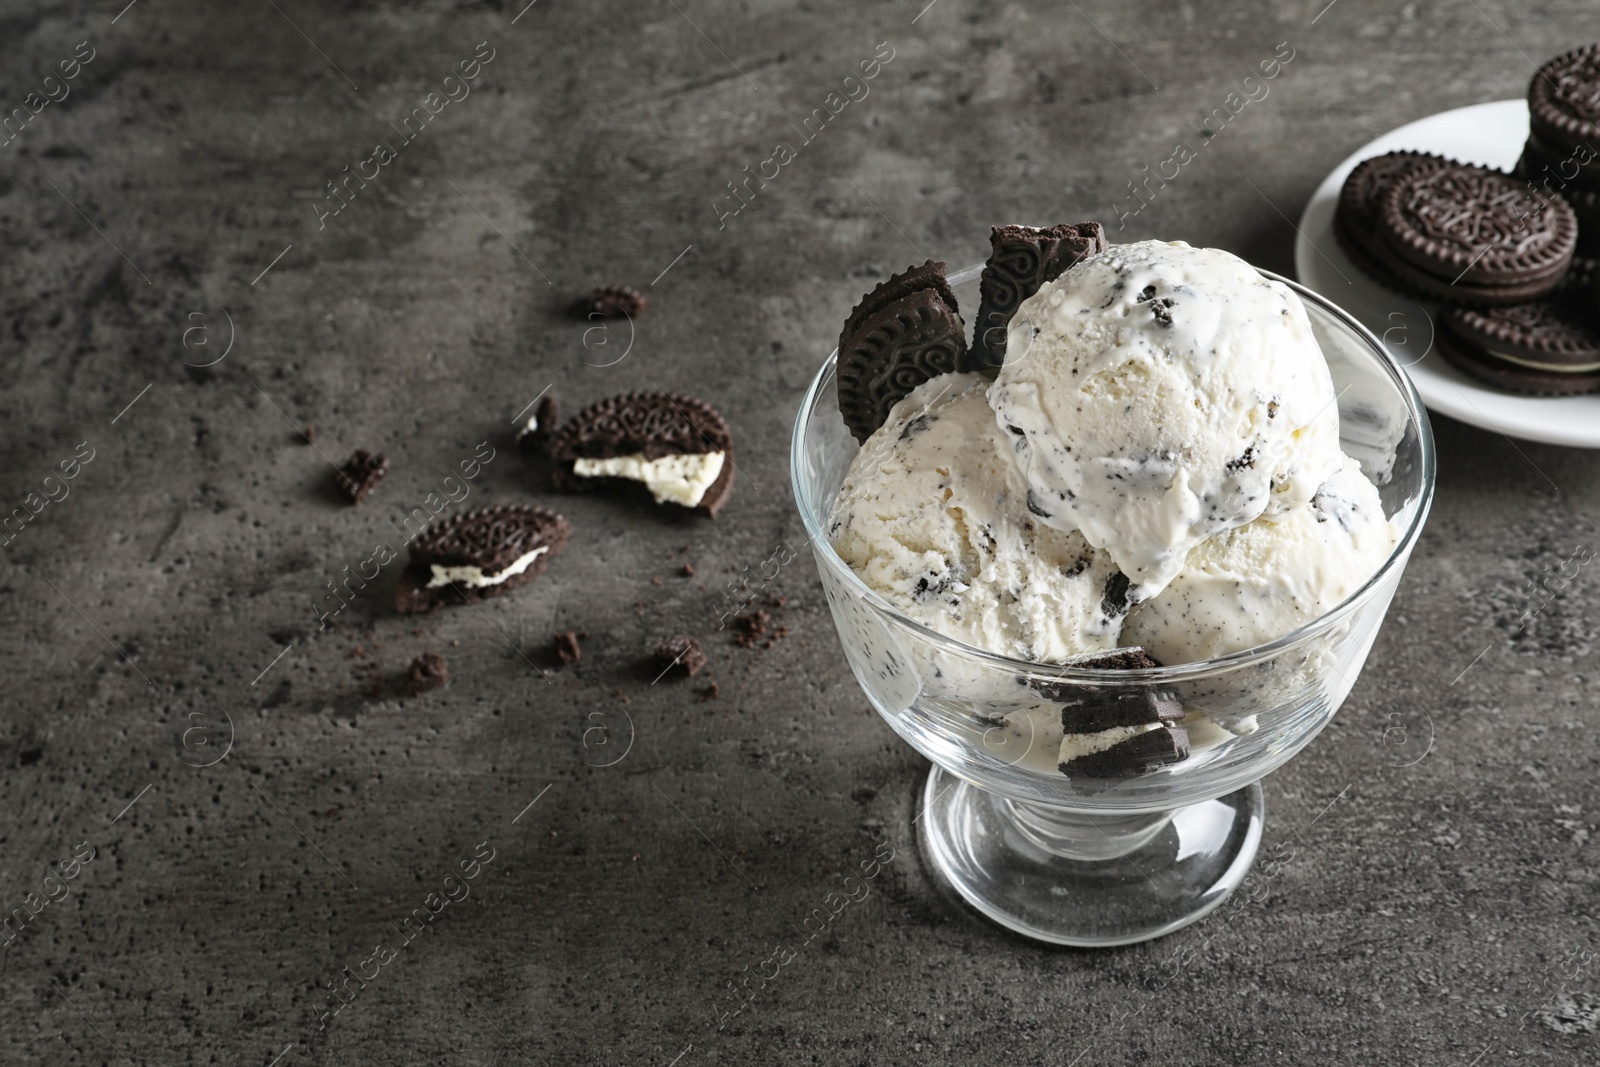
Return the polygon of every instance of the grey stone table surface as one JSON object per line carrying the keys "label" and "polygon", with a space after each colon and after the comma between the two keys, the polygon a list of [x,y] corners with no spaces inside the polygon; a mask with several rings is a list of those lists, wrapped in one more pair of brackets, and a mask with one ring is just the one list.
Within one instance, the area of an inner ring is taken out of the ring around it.
{"label": "grey stone table surface", "polygon": [[[1288,274],[1295,217],[1317,182],[1348,152],[1395,125],[1455,106],[1519,96],[1542,58],[1600,36],[1592,3],[1292,1],[1166,4],[1005,2],[349,0],[9,0],[0,9],[0,218],[4,507],[40,508],[3,548],[0,889],[11,924],[0,952],[0,1061],[7,1064],[1086,1063],[1592,1063],[1599,1059],[1594,608],[1596,457],[1437,420],[1438,502],[1363,676],[1331,728],[1267,782],[1266,848],[1290,857],[1252,902],[1152,944],[1097,952],[1050,949],[1008,935],[948,899],[919,860],[912,823],[925,764],[876,717],[846,671],[810,558],[762,566],[800,543],[787,480],[787,435],[803,389],[859,294],[910,261],[980,261],[991,223],[1101,218],[1118,240],[1156,236],[1221,246]],[[722,407],[739,435],[737,492],[718,521],[684,520],[618,498],[556,496],[509,442],[511,418],[546,388],[567,407],[645,386],[696,392]],[[465,490],[459,505],[553,500],[576,532],[547,575],[515,595],[410,620],[390,608],[407,514]],[[864,860],[893,853],[876,880],[739,1015],[732,991]],[[1135,215],[1128,190],[1280,50],[1293,58]],[[761,591],[785,637],[747,650],[718,629],[731,582],[778,569]],[[649,312],[600,333],[562,313],[571,298],[601,283],[645,289]],[[360,446],[388,454],[392,473],[359,509],[333,496],[329,466]],[[712,657],[700,679],[652,684],[651,648],[674,631],[697,635]],[[451,684],[419,698],[398,695],[403,667],[425,649],[449,658]],[[549,648],[554,630],[586,631],[582,662],[559,669]],[[416,908],[439,912],[409,948],[378,952]],[[379,569],[342,609],[328,585]],[[744,199],[728,184],[777,170]]]}

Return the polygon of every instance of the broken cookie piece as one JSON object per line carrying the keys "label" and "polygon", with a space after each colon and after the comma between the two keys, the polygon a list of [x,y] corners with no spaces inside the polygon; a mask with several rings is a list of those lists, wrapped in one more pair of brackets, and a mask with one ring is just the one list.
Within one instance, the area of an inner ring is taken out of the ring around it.
{"label": "broken cookie piece", "polygon": [[431,525],[411,543],[409,564],[401,576],[395,604],[402,613],[426,612],[446,603],[474,602],[505,593],[530,581],[545,570],[549,559],[565,547],[571,524],[556,512],[529,505],[502,505],[470,511]]}
{"label": "broken cookie piece", "polygon": [[582,488],[620,481],[635,482],[650,492],[656,503],[696,509],[713,518],[731,495],[733,480],[732,433],[722,415],[702,399],[646,390],[612,397],[591,405],[563,426],[552,442],[553,478],[558,487]]}
{"label": "broken cookie piece", "polygon": [[385,455],[372,453],[364,449],[357,449],[346,463],[335,471],[334,482],[337,489],[354,504],[361,504],[387,474],[389,469],[389,462]]}

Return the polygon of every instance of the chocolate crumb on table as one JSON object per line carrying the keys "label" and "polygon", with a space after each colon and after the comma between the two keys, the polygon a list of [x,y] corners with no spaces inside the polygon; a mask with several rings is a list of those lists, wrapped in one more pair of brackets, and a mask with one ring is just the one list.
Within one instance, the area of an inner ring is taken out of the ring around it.
{"label": "chocolate crumb on table", "polygon": [[689,563],[684,563],[681,568],[681,575],[687,578],[696,576],[697,572],[693,565]]}
{"label": "chocolate crumb on table", "polygon": [[577,663],[581,660],[582,655],[578,632],[570,631],[553,633],[553,641],[555,653],[558,660],[563,666],[569,666]]}
{"label": "chocolate crumb on table", "polygon": [[673,673],[683,677],[692,677],[706,665],[707,656],[693,637],[679,634],[671,636],[660,643],[655,651],[657,666],[664,673]]}
{"label": "chocolate crumb on table", "polygon": [[702,703],[720,698],[720,687],[717,682],[713,681],[707,685],[698,689],[697,691],[699,699]]}
{"label": "chocolate crumb on table", "polygon": [[593,316],[605,318],[635,317],[648,309],[648,299],[637,290],[629,287],[606,286],[594,289],[588,295],[574,303],[572,310],[573,316],[587,319]]}
{"label": "chocolate crumb on table", "polygon": [[448,683],[449,673],[446,661],[440,654],[429,651],[422,654],[412,661],[406,672],[403,689],[406,695],[417,696],[426,691],[442,687]]}
{"label": "chocolate crumb on table", "polygon": [[735,643],[742,648],[754,648],[766,634],[771,620],[770,613],[759,610],[751,614],[740,614],[735,621]]}

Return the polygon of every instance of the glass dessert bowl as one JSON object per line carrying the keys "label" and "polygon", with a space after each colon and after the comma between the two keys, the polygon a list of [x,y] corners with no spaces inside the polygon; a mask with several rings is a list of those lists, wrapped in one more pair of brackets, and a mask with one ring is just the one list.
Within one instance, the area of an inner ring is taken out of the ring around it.
{"label": "glass dessert bowl", "polygon": [[[932,762],[917,822],[925,857],[962,897],[986,916],[1025,936],[1064,945],[1109,946],[1155,938],[1197,920],[1221,904],[1246,876],[1261,840],[1264,806],[1259,781],[1307,746],[1343,703],[1359,674],[1426,518],[1434,486],[1433,441],[1423,406],[1409,381],[1375,338],[1349,315],[1310,291],[1263,271],[1299,294],[1337,390],[1342,447],[1378,485],[1382,505],[1397,534],[1394,548],[1369,580],[1332,610],[1277,640],[1204,662],[1127,669],[1047,664],[1007,658],[943,635],[908,618],[862,581],[831,547],[829,526],[835,499],[859,447],[839,414],[835,352],[821,368],[802,402],[791,447],[792,485],[847,660],[868,699],[894,731]],[[1094,720],[1101,709],[1150,709],[1150,721],[1182,722],[1188,748],[1141,767],[1096,759],[1093,743],[1063,770],[1063,706]],[[956,287],[977,277],[977,267],[950,276]]]}

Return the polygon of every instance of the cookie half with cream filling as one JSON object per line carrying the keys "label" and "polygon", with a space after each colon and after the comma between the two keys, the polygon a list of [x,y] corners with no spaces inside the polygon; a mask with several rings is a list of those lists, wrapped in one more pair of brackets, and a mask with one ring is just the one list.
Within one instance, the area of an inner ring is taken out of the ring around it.
{"label": "cookie half with cream filling", "polygon": [[506,593],[532,580],[546,569],[550,558],[564,549],[571,529],[567,519],[554,511],[530,505],[502,505],[465,512],[431,525],[410,544],[410,563],[401,577],[396,596],[396,609],[405,614],[428,611],[445,604],[471,602]]}
{"label": "cookie half with cream filling", "polygon": [[553,480],[559,488],[580,489],[632,482],[646,489],[657,503],[698,510],[713,518],[731,495],[734,471],[731,429],[718,411],[703,400],[678,394],[643,390],[603,399],[580,412],[557,433],[550,446]]}

